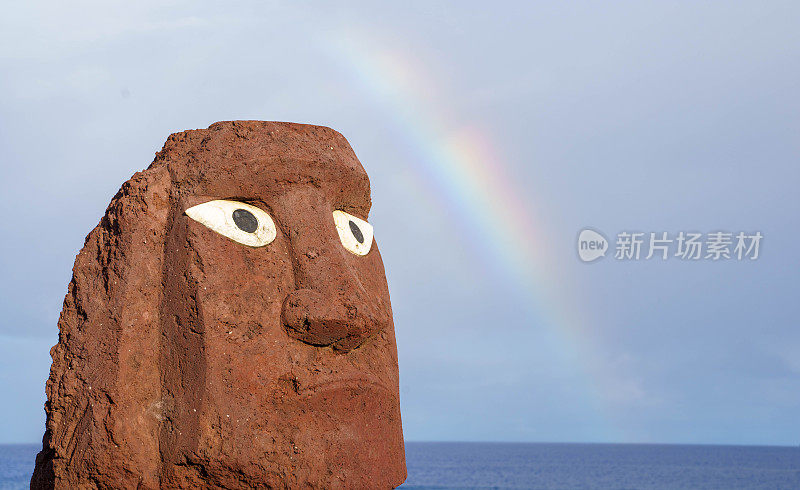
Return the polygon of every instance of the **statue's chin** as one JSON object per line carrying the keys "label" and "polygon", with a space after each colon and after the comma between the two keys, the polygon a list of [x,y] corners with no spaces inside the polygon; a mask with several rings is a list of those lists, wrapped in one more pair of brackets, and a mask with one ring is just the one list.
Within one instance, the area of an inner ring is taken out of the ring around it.
{"label": "statue's chin", "polygon": [[400,424],[400,407],[396,392],[375,381],[360,379],[346,379],[320,385],[309,394],[301,393],[298,401],[305,402],[305,406],[289,424],[295,427],[306,427],[304,431],[297,431],[297,448],[305,448],[294,456],[300,466],[308,468],[318,475],[327,468],[337,468],[337,473],[330,482],[318,482],[327,487],[334,481],[345,481],[356,486],[359,481],[372,488],[397,485],[405,479],[404,449]]}
{"label": "statue's chin", "polygon": [[[216,454],[210,458],[187,465],[192,473],[185,473],[186,468],[178,468],[178,481],[184,485],[211,481],[220,486],[232,488],[244,488],[261,485],[296,488],[309,485],[321,488],[341,487],[344,481],[352,488],[389,488],[399,485],[405,478],[405,461],[398,400],[394,391],[376,382],[359,378],[328,382],[282,397],[262,425],[263,431],[250,434],[237,434],[239,441],[229,441],[231,451]],[[274,476],[274,481],[264,481],[265,474]],[[241,443],[245,435],[252,444]],[[223,439],[221,447],[229,446]]]}

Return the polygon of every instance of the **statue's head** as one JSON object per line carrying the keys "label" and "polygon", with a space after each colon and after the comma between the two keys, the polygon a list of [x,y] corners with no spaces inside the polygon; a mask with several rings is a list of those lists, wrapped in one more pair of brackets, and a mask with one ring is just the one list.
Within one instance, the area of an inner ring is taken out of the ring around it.
{"label": "statue's head", "polygon": [[[89,330],[111,337],[115,348],[97,347],[108,355],[90,355],[77,368],[83,381],[102,371],[89,398],[93,417],[108,418],[109,433],[89,453],[103,451],[129,461],[127,470],[146,485],[251,487],[255,485],[392,487],[404,481],[405,467],[398,395],[398,366],[390,302],[382,261],[368,219],[371,202],[368,177],[346,140],[330,128],[283,123],[228,122],[171,136],[151,167],[124,185],[76,261],[75,275],[60,323],[62,340],[54,350],[54,363],[48,387],[50,410],[63,406],[64,410],[49,414],[44,454],[50,445],[58,462],[61,425],[75,425],[65,414],[73,401],[56,392],[55,383],[64,384],[63,361],[76,346],[64,333],[83,335]],[[88,454],[85,466],[88,472],[106,457],[102,454]],[[101,287],[98,297],[84,299],[79,289]]]}

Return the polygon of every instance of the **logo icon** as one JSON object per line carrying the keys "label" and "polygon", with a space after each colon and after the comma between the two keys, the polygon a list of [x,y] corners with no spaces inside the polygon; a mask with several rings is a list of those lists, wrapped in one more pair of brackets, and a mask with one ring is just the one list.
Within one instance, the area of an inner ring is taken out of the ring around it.
{"label": "logo icon", "polygon": [[605,256],[608,250],[608,240],[600,233],[590,229],[584,229],[579,233],[578,240],[578,254],[580,259],[584,262],[591,262]]}

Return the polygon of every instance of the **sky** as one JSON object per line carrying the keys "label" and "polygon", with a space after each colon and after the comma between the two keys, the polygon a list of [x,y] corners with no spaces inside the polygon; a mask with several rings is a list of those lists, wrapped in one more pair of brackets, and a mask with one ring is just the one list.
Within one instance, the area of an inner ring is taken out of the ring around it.
{"label": "sky", "polygon": [[[795,2],[492,2],[287,2],[9,2],[0,17],[0,400],[0,443],[40,441],[44,428],[44,390],[60,312],[74,258],[123,181],[148,165],[171,133],[233,119],[278,120],[328,125],[346,136],[371,178],[374,205],[370,217],[387,271],[397,334],[403,426],[406,440],[683,443],[793,445],[800,443],[800,253],[800,202],[796,188],[800,180],[800,6]],[[759,232],[763,235],[757,260],[644,260],[615,259],[616,234],[623,232]],[[593,263],[582,263],[577,254],[577,235],[584,227],[600,231],[609,241],[610,252]]]}

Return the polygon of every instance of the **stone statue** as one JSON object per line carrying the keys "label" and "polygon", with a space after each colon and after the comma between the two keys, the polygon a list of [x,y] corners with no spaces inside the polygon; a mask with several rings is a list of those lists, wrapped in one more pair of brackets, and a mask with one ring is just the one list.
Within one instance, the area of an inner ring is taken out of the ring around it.
{"label": "stone statue", "polygon": [[59,342],[51,351],[53,362],[47,385],[46,430],[31,484],[32,488],[306,488],[392,488],[404,482],[406,472],[399,403],[397,353],[389,295],[382,262],[367,216],[371,205],[369,179],[346,139],[330,128],[289,123],[238,121],[172,134],[149,168],[124,183],[77,257],[59,323]]}

